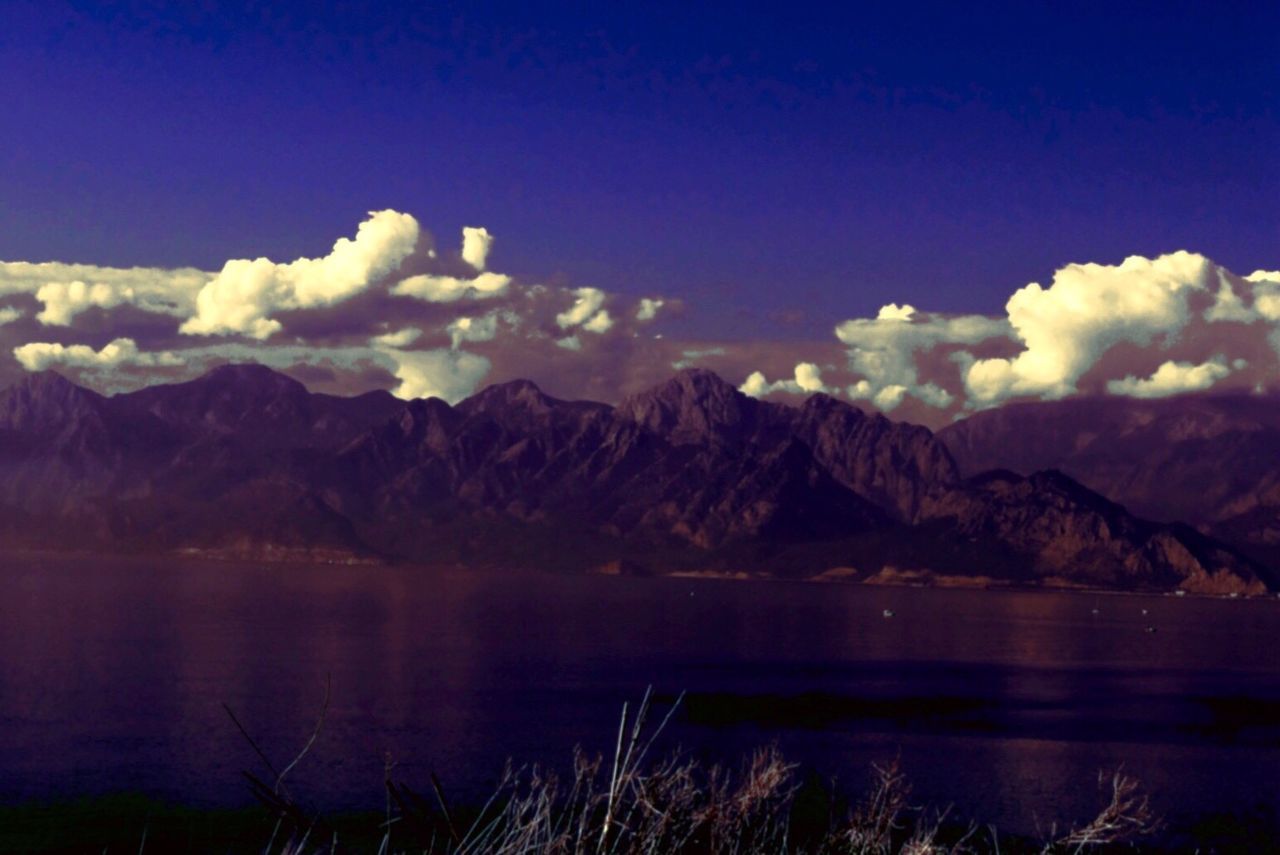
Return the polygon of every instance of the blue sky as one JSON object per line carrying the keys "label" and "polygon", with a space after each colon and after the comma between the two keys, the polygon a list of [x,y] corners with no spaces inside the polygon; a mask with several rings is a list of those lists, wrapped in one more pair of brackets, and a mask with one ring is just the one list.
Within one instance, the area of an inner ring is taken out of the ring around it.
{"label": "blue sky", "polygon": [[1280,240],[1280,35],[1280,6],[1091,3],[1053,13],[1038,5],[891,4],[781,5],[700,10],[658,5],[355,3],[315,13],[316,4],[38,3],[6,3],[0,47],[0,107],[8,127],[0,169],[0,258],[211,267],[238,255],[297,256],[321,250],[365,211],[395,206],[442,230],[477,221],[503,237],[501,252],[509,269],[634,291],[662,289],[781,310],[798,288],[817,315],[867,312],[892,298],[949,310],[997,311],[1010,290],[1069,261],[1118,261],[1127,254],[1193,249],[1239,269],[1264,265]]}
{"label": "blue sky", "polygon": [[1011,292],[1072,262],[1118,263],[1188,249],[1240,273],[1277,266],[1280,224],[1280,7],[1275,4],[1085,3],[1052,9],[1040,4],[746,4],[690,9],[684,4],[282,3],[0,2],[0,259],[219,269],[227,259],[320,257],[371,210],[406,210],[444,242],[465,225],[482,225],[497,236],[493,261],[515,277],[636,297],[660,293],[685,302],[668,333],[703,340],[829,340],[833,326],[895,301],[942,313],[1001,314]]}

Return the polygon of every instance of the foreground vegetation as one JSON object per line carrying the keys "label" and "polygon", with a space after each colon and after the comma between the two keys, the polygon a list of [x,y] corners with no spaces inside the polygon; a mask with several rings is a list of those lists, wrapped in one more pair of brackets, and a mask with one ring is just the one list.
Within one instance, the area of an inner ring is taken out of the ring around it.
{"label": "foreground vegetation", "polygon": [[[1131,850],[1151,842],[1161,826],[1135,780],[1119,771],[1099,777],[1101,804],[1096,817],[1073,828],[1051,829],[1039,840],[952,817],[948,810],[913,805],[909,782],[895,761],[873,767],[868,787],[850,801],[816,780],[802,780],[795,767],[770,748],[755,751],[736,772],[705,766],[680,754],[654,759],[654,743],[667,721],[652,722],[648,695],[632,716],[624,706],[615,746],[607,758],[576,751],[570,773],[563,778],[545,769],[509,767],[486,805],[464,809],[450,804],[434,775],[429,790],[418,792],[386,775],[386,810],[380,815],[324,817],[306,809],[291,794],[286,779],[314,742],[315,735],[291,763],[277,770],[248,733],[244,734],[270,773],[268,779],[244,773],[264,810],[221,812],[155,808],[137,800],[117,799],[69,810],[48,807],[43,824],[34,809],[0,809],[0,851],[131,852],[256,852],[286,855],[327,852],[426,853],[433,855],[534,855],[626,855],[788,853],[815,855],[963,853],[1066,853]],[[1234,845],[1227,838],[1201,851],[1257,851],[1267,848],[1270,832],[1261,826]],[[1153,850],[1186,851],[1200,845],[1172,844],[1166,834]],[[126,822],[134,822],[128,844],[117,833]],[[1228,831],[1241,829],[1227,819]]]}

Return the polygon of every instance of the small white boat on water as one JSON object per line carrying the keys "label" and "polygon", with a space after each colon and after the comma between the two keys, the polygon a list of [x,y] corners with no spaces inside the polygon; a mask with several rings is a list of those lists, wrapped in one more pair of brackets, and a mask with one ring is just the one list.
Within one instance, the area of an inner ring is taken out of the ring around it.
{"label": "small white boat on water", "polygon": [[893,610],[887,608],[883,610],[882,614],[884,618],[892,618],[895,614]]}

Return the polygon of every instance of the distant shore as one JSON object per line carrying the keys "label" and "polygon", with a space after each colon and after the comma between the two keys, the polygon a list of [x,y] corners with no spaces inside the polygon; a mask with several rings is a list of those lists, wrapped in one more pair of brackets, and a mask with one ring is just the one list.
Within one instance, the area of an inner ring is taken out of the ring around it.
{"label": "distant shore", "polygon": [[[944,574],[926,570],[887,567],[866,575],[852,567],[835,567],[811,576],[785,576],[750,570],[710,569],[682,569],[666,573],[628,572],[625,561],[615,560],[593,568],[580,575],[597,576],[777,582],[784,583],[860,585],[878,587],[925,588],[1068,593],[1080,594],[1253,600],[1280,599],[1280,592],[1249,593],[1229,592],[1222,593],[1184,589],[1128,589],[1093,586],[1061,577],[1046,577],[1036,581],[1007,579],[983,575]],[[399,567],[431,572],[443,570],[461,572],[555,572],[527,566],[485,563],[471,565],[455,562],[425,563],[405,559],[281,550],[250,552],[185,548],[170,552],[122,552],[104,553],[99,551],[17,548],[5,550],[11,558],[74,560],[170,561],[200,563],[262,563],[285,566],[343,566],[376,568]]]}

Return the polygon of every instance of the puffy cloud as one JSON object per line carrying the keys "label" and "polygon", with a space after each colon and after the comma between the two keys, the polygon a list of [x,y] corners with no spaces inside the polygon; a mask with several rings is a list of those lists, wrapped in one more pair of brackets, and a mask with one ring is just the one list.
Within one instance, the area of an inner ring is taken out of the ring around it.
{"label": "puffy cloud", "polygon": [[352,297],[395,269],[415,249],[420,227],[412,215],[386,210],[372,213],[359,225],[355,239],[340,238],[327,256],[317,259],[303,258],[281,265],[266,258],[230,260],[218,275],[201,289],[196,299],[196,314],[179,327],[181,332],[193,335],[237,334],[263,340],[281,329],[281,323],[269,316],[277,311],[330,305]]}
{"label": "puffy cloud", "polygon": [[893,410],[909,394],[934,407],[943,408],[950,405],[955,396],[933,380],[921,382],[918,357],[944,346],[971,345],[1008,336],[1009,326],[1003,320],[977,315],[951,317],[921,313],[909,305],[890,304],[881,308],[874,319],[853,319],[840,324],[835,329],[836,337],[847,346],[849,369],[861,378],[847,389],[852,398],[870,400],[883,411]]}
{"label": "puffy cloud", "polygon": [[40,287],[35,296],[46,307],[35,316],[42,324],[68,326],[78,313],[89,307],[110,308],[129,301],[133,290],[100,282],[90,284],[80,280],[69,282],[51,282]]}
{"label": "puffy cloud", "polygon": [[438,273],[425,273],[411,276],[397,283],[390,292],[395,295],[412,297],[431,303],[450,303],[465,299],[479,300],[496,298],[506,294],[513,278],[508,275],[485,271],[487,259],[495,237],[486,229],[479,227],[463,227],[462,260],[476,271],[477,275],[470,278]]}
{"label": "puffy cloud", "polygon": [[[1117,265],[1073,264],[1057,270],[1048,289],[1034,282],[1016,291],[1006,303],[1006,318],[936,316],[921,312],[911,305],[886,304],[874,318],[849,321],[837,326],[836,336],[849,347],[849,368],[856,378],[846,389],[850,397],[870,400],[887,412],[910,396],[931,408],[946,409],[960,401],[969,408],[992,406],[1013,397],[1059,398],[1085,390],[1149,396],[1204,389],[1233,373],[1226,359],[1249,355],[1251,366],[1268,341],[1280,353],[1280,330],[1267,327],[1280,322],[1280,275],[1263,270],[1242,278],[1195,253],[1178,252],[1153,258],[1131,257]],[[1275,362],[1262,359],[1250,370],[1254,375]],[[962,384],[952,387],[956,373]]]}
{"label": "puffy cloud", "polygon": [[752,397],[762,397],[768,394],[774,390],[774,384],[769,383],[765,375],[760,371],[753,371],[739,387],[739,391]]}
{"label": "puffy cloud", "polygon": [[641,298],[638,305],[635,315],[635,319],[640,322],[646,322],[652,320],[656,317],[658,312],[663,306],[665,301],[659,298]]}
{"label": "puffy cloud", "polygon": [[65,346],[59,343],[33,342],[14,348],[14,356],[27,371],[41,371],[53,365],[63,365],[82,368],[106,368],[124,365],[153,366],[169,366],[182,365],[184,360],[170,352],[154,353],[140,352],[135,342],[128,338],[117,338],[96,351],[86,345],[75,345]]}
{"label": "puffy cloud", "polygon": [[1240,277],[1224,269],[1216,268],[1218,287],[1212,304],[1204,313],[1204,319],[1210,322],[1230,322],[1249,323],[1260,320],[1274,323],[1280,320],[1280,273],[1260,270],[1245,277]]}
{"label": "puffy cloud", "polygon": [[398,397],[405,399],[436,397],[455,403],[473,393],[489,371],[491,363],[486,357],[457,350],[448,349],[423,351],[385,351],[395,363],[394,375],[401,383],[392,392]]}
{"label": "puffy cloud", "polygon": [[1231,277],[1223,271],[1219,271],[1219,286],[1214,298],[1214,302],[1204,313],[1205,319],[1211,322],[1249,322],[1256,319],[1257,315],[1251,308],[1247,307],[1236,291]]}
{"label": "puffy cloud", "polygon": [[556,315],[556,322],[563,330],[579,326],[584,330],[598,334],[606,332],[614,325],[607,311],[601,309],[606,297],[605,291],[592,287],[584,287],[573,290],[575,299],[570,308]]}
{"label": "puffy cloud", "polygon": [[[870,400],[876,407],[885,412],[892,411],[902,404],[909,390],[906,386],[898,384],[890,384],[877,389],[868,380],[861,380],[848,387],[847,392],[851,398]],[[916,392],[922,392],[921,397],[929,405],[941,408],[949,405],[952,396],[930,383]]]}
{"label": "puffy cloud", "polygon": [[583,324],[581,328],[586,331],[598,334],[602,334],[608,332],[613,326],[613,320],[607,310],[600,310],[593,315],[590,319]]}
{"label": "puffy cloud", "polygon": [[498,316],[494,312],[479,318],[465,317],[460,317],[451,322],[446,329],[451,338],[452,346],[455,350],[464,342],[476,342],[491,341],[496,337],[498,324]]}
{"label": "puffy cloud", "polygon": [[777,392],[785,392],[793,394],[811,394],[821,392],[833,393],[835,390],[826,386],[823,381],[820,367],[813,363],[803,362],[796,365],[794,371],[794,379],[784,379],[770,383],[761,371],[752,372],[738,389],[743,393],[755,397],[761,397]]}
{"label": "puffy cloud", "polygon": [[909,387],[901,384],[890,384],[877,387],[865,379],[848,386],[846,391],[850,398],[870,400],[876,407],[885,412],[890,412],[902,404],[909,392],[929,406],[940,409],[948,407],[954,401],[954,396],[932,382]]}
{"label": "puffy cloud", "polygon": [[[794,339],[718,340],[653,335],[644,324],[682,309],[681,301],[667,297],[629,298],[597,288],[533,284],[487,269],[494,238],[485,228],[465,227],[459,253],[435,255],[431,238],[407,213],[376,212],[324,257],[278,264],[265,259],[228,261],[219,272],[0,262],[0,296],[21,295],[0,311],[6,350],[20,349],[0,373],[34,365],[65,365],[96,379],[127,385],[153,378],[178,379],[228,359],[261,361],[343,392],[394,385],[402,395],[464,396],[482,379],[531,376],[567,397],[585,396],[611,400],[661,379],[670,369],[697,363],[735,379],[749,374],[742,390],[752,394],[831,392],[867,401],[902,418],[938,425],[961,408],[992,406],[1014,397],[1058,397],[1079,392],[1151,396],[1223,386],[1274,387],[1280,367],[1280,272],[1261,270],[1241,277],[1189,252],[1119,263],[1069,265],[1056,272],[1048,288],[1033,283],[1012,293],[1003,316],[944,315],[893,302],[868,317],[844,321],[822,342]],[[103,329],[122,337],[98,351],[81,344],[23,343],[34,324],[12,322],[25,315],[74,330],[64,341],[100,343]],[[240,336],[248,339],[192,342],[192,334]],[[264,341],[287,326],[289,340]]]}
{"label": "puffy cloud", "polygon": [[123,305],[133,305],[144,311],[180,317],[187,317],[193,309],[196,294],[211,279],[212,274],[192,268],[169,270],[154,268],[115,268],[84,264],[12,262],[0,262],[0,296],[15,294],[32,294],[44,307],[35,317],[44,325],[69,326],[77,315],[93,307],[108,309]]}
{"label": "puffy cloud", "polygon": [[[1247,366],[1249,376],[1233,377],[1233,383],[1264,388],[1275,383],[1280,351],[1280,272],[1259,270],[1243,278],[1194,253],[1178,252],[1150,259],[1134,256],[1117,265],[1074,264],[1058,269],[1049,288],[1031,282],[1008,299],[1005,317],[929,315],[908,304],[888,303],[874,317],[848,321],[836,327],[836,336],[848,346],[848,368],[856,376],[846,389],[850,398],[870,400],[883,410],[892,410],[909,397],[940,411],[960,404],[969,408],[991,407],[1013,397],[1055,398],[1107,388],[1116,394],[1152,395],[1204,389]],[[932,422],[935,417],[913,410],[913,417]]]}
{"label": "puffy cloud", "polygon": [[1015,292],[1006,305],[1010,326],[1024,348],[1016,357],[976,360],[966,373],[966,389],[977,403],[993,403],[1012,396],[1036,396],[1052,400],[1074,393],[1078,379],[1109,349],[1122,341],[1145,347],[1157,336],[1175,336],[1189,322],[1188,296],[1193,292],[1206,290],[1212,264],[1202,256],[1183,251],[1150,259],[1133,255],[1119,265],[1072,264],[1058,270],[1049,289],[1034,282]]}
{"label": "puffy cloud", "polygon": [[[1150,377],[1143,379],[1130,375],[1118,380],[1112,380],[1107,383],[1107,391],[1114,395],[1124,395],[1141,398],[1159,398],[1188,392],[1205,390],[1232,372],[1223,357],[1219,356],[1197,365],[1185,362],[1165,361]],[[1236,368],[1244,368],[1243,360],[1237,360]]]}
{"label": "puffy cloud", "polygon": [[[68,324],[76,331],[62,346],[35,342],[21,353],[27,364],[63,364],[100,388],[122,389],[157,380],[184,380],[227,361],[258,361],[340,394],[374,386],[397,387],[405,394],[460,394],[480,372],[480,360],[500,366],[499,376],[563,377],[565,393],[611,395],[619,389],[619,378],[648,383],[664,370],[680,343],[662,343],[638,329],[660,311],[679,310],[681,301],[656,296],[628,299],[598,289],[520,283],[506,273],[487,271],[494,236],[480,227],[464,228],[459,255],[436,256],[430,236],[407,214],[376,212],[323,257],[280,263],[265,259],[232,259],[220,271],[123,269],[57,264],[0,263],[0,297],[19,294],[41,306],[15,303],[0,315],[0,323],[38,312],[43,323]],[[100,352],[84,346],[113,325],[134,344],[115,343]],[[6,352],[25,345],[29,324],[7,327]],[[0,368],[0,383],[10,381],[22,367],[16,358]],[[752,358],[720,368],[736,375],[740,363],[772,368],[777,362]],[[167,316],[148,320],[117,308],[138,308]],[[418,355],[444,349],[446,341],[456,357]],[[638,354],[653,349],[652,363],[637,366]],[[76,321],[89,308],[96,314],[90,324]],[[490,310],[480,315],[475,305],[482,300]]]}
{"label": "puffy cloud", "polygon": [[827,387],[823,384],[820,369],[814,363],[799,363],[795,369],[795,383],[802,391],[811,393],[825,391]]}
{"label": "puffy cloud", "polygon": [[463,260],[478,271],[484,271],[486,266],[487,258],[493,244],[493,237],[484,227],[464,227],[461,255]]}
{"label": "puffy cloud", "polygon": [[375,347],[383,347],[400,348],[408,346],[421,337],[422,332],[419,328],[407,327],[396,331],[382,334],[375,337],[371,340],[371,345]]}
{"label": "puffy cloud", "polygon": [[[902,402],[908,390],[906,386],[896,385],[891,385],[883,388],[872,397],[872,402],[883,411],[888,412],[898,407]],[[942,391],[943,396],[948,394]]]}
{"label": "puffy cloud", "polygon": [[1243,279],[1251,291],[1253,299],[1253,310],[1256,316],[1271,322],[1280,321],[1280,272],[1273,272],[1258,270]]}
{"label": "puffy cloud", "polygon": [[915,308],[909,304],[905,304],[901,306],[895,303],[891,303],[880,308],[876,319],[882,321],[910,321],[916,312]]}
{"label": "puffy cloud", "polygon": [[497,297],[505,293],[512,280],[511,276],[487,272],[470,279],[465,279],[444,275],[422,274],[406,278],[392,288],[392,294],[399,296],[408,296],[434,303],[451,303],[466,298],[479,300]]}

